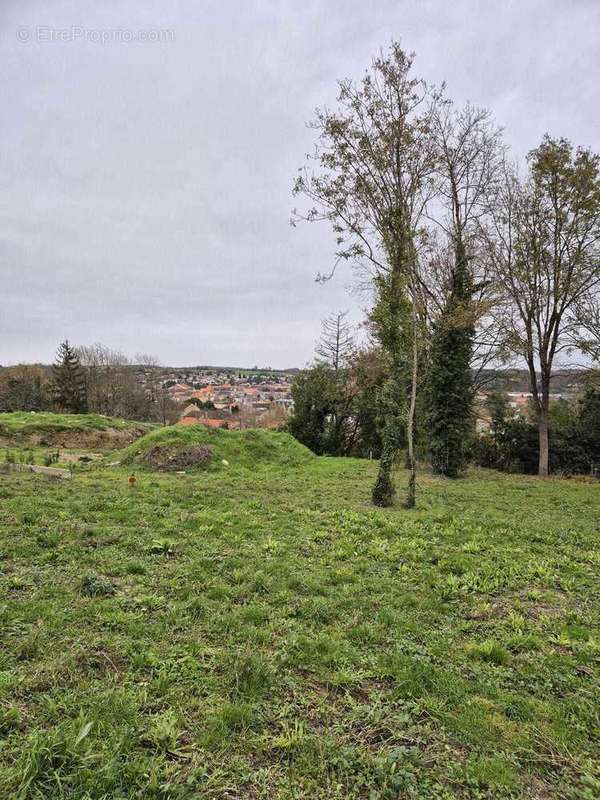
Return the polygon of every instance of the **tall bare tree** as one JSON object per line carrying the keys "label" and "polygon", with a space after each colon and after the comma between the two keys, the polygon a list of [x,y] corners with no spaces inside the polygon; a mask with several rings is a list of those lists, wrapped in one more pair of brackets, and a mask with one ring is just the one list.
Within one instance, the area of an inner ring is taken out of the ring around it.
{"label": "tall bare tree", "polygon": [[133,360],[121,352],[110,348],[100,343],[78,347],[77,352],[85,372],[88,397],[90,409],[103,414],[141,420],[157,420],[166,424],[174,418],[173,404],[167,392],[161,384],[158,371],[159,361],[151,355],[137,354]]}
{"label": "tall bare tree", "polygon": [[[367,270],[375,298],[375,332],[388,360],[389,377],[385,393],[384,413],[385,421],[384,443],[377,481],[373,491],[373,501],[380,505],[392,504],[395,491],[391,472],[398,453],[400,418],[404,418],[411,437],[414,423],[418,347],[412,347],[416,329],[415,295],[417,260],[415,241],[426,203],[432,190],[435,155],[430,134],[432,120],[440,100],[439,92],[411,74],[413,58],[394,42],[389,52],[378,57],[360,82],[342,81],[339,85],[337,110],[318,110],[312,127],[319,133],[315,152],[309,159],[316,163],[316,169],[301,169],[294,191],[308,197],[314,205],[302,217],[311,221],[326,220],[331,223],[338,241],[337,260],[348,260]],[[410,442],[411,468],[407,506],[415,503],[415,469],[414,448]],[[407,374],[410,388],[407,396],[406,385]]]}
{"label": "tall bare tree", "polygon": [[135,365],[144,372],[144,387],[146,395],[150,401],[153,419],[157,419],[165,426],[177,420],[178,412],[177,405],[171,398],[160,376],[160,361],[156,356],[146,353],[137,353],[134,358]]}
{"label": "tall bare tree", "polygon": [[133,383],[133,375],[128,373],[129,359],[122,353],[97,342],[93,344],[78,346],[77,353],[81,364],[85,371],[88,400],[90,409],[96,412],[110,416],[125,415],[123,399],[125,386]]}
{"label": "tall bare tree", "polygon": [[49,409],[51,401],[46,371],[43,367],[37,365],[21,364],[9,367],[0,368],[0,411],[39,411]]}
{"label": "tall bare tree", "polygon": [[539,147],[528,155],[528,176],[522,181],[509,171],[502,190],[497,197],[493,230],[493,253],[497,279],[508,297],[503,321],[510,336],[511,348],[526,362],[539,430],[539,476],[547,476],[549,469],[548,427],[549,400],[553,367],[561,352],[573,346],[579,332],[578,307],[600,284],[600,201],[599,156],[586,149],[574,148],[569,141],[546,136]]}
{"label": "tall bare tree", "polygon": [[450,102],[439,106],[431,131],[438,151],[438,191],[429,219],[442,229],[447,243],[449,270],[443,306],[434,324],[429,377],[429,401],[430,453],[434,471],[456,478],[464,469],[467,459],[467,444],[472,423],[473,384],[472,365],[476,339],[476,327],[486,306],[481,304],[482,270],[480,227],[482,218],[487,214],[489,193],[498,181],[503,154],[499,129],[495,126],[488,111],[469,106],[457,111]]}
{"label": "tall bare tree", "polygon": [[330,366],[336,372],[348,365],[355,351],[355,343],[351,325],[346,320],[348,312],[339,312],[332,314],[322,321],[322,326],[321,336],[315,351],[318,359]]}

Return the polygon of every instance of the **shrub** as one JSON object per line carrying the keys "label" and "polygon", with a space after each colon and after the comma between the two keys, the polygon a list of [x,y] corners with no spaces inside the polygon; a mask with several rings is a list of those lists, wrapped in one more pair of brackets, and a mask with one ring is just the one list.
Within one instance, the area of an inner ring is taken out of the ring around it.
{"label": "shrub", "polygon": [[81,582],[81,595],[92,597],[107,596],[112,596],[115,592],[115,585],[107,578],[93,573],[89,573],[84,576]]}
{"label": "shrub", "polygon": [[[577,408],[560,402],[550,408],[549,450],[550,472],[568,475],[575,474],[588,474],[600,467],[600,425],[597,420],[600,416],[600,391],[588,388]],[[473,444],[472,458],[476,464],[508,472],[537,474],[539,445],[537,425],[522,418],[507,419],[503,417],[495,420],[493,432],[476,438]]]}

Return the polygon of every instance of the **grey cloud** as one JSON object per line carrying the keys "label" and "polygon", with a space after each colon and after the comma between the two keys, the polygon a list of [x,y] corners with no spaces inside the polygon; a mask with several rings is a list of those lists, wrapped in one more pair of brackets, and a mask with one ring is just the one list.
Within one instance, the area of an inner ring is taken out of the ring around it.
{"label": "grey cloud", "polygon": [[[315,106],[334,102],[337,78],[360,75],[373,55],[395,37],[417,53],[416,70],[431,82],[447,81],[450,96],[491,107],[516,153],[522,156],[549,130],[600,150],[597,46],[600,6],[596,2],[549,0],[501,3],[383,0],[374,6],[359,2],[162,2],[95,3],[64,0],[5,2],[0,17],[0,85],[4,102],[0,164],[4,194],[0,232],[0,274],[3,297],[0,320],[0,363],[52,358],[57,341],[66,336],[79,343],[100,340],[126,351],[153,351],[166,363],[304,364],[311,357],[320,319],[333,309],[350,307],[356,321],[361,317],[360,302],[346,290],[351,278],[347,271],[323,287],[314,283],[314,275],[330,270],[334,246],[330,232],[317,226],[289,227],[291,182],[313,140],[305,125]],[[34,31],[38,24],[67,29],[74,24],[92,30],[173,29],[175,41],[162,43],[17,42],[18,28]]]}

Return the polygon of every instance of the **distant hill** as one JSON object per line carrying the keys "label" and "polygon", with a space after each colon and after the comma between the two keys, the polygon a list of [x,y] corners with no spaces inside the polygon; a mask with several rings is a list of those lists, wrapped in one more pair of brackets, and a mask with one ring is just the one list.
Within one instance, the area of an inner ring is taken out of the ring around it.
{"label": "distant hill", "polygon": [[[131,365],[129,368],[137,373],[144,373],[153,372],[165,377],[172,374],[182,375],[203,372],[208,373],[232,375],[271,375],[281,377],[287,376],[292,377],[302,372],[303,368],[293,367],[282,369],[275,369],[267,367],[249,367],[208,365],[178,366],[163,365],[152,367],[146,367],[142,365]],[[529,379],[527,370],[518,368],[483,370],[482,377],[485,389],[494,389],[500,391],[529,391]],[[559,369],[555,370],[552,381],[552,392],[564,393],[575,392],[582,387],[589,372],[584,367],[577,369]],[[35,364],[39,368],[49,371],[51,365]],[[0,373],[8,367],[0,365]]]}
{"label": "distant hill", "polygon": [[300,368],[294,367],[286,369],[276,369],[269,367],[261,367],[255,366],[251,367],[231,366],[207,365],[179,366],[161,366],[156,368],[162,371],[187,372],[200,371],[230,373],[245,373],[278,374],[278,375],[301,372]]}
{"label": "distant hill", "polygon": [[[501,369],[495,370],[491,369],[482,371],[483,389],[507,392],[529,392],[529,372],[525,369]],[[589,370],[583,369],[575,369],[555,370],[552,379],[552,392],[564,394],[575,393],[583,387]]]}

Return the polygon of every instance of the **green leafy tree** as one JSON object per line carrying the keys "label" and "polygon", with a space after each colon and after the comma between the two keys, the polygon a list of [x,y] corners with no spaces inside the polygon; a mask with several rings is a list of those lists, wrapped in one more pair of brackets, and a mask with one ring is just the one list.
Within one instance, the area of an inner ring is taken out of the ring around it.
{"label": "green leafy tree", "polygon": [[600,281],[600,156],[586,149],[575,148],[566,140],[547,137],[528,156],[529,173],[524,182],[509,173],[495,204],[493,246],[492,251],[498,285],[502,287],[507,299],[502,321],[508,332],[513,352],[526,361],[538,430],[539,447],[538,474],[545,477],[549,471],[549,409],[553,366],[560,353],[579,345],[581,337],[581,306],[597,293]]}
{"label": "green leafy tree", "polygon": [[600,387],[588,386],[580,402],[578,412],[578,424],[580,440],[584,443],[586,457],[590,470],[596,474],[600,474]]}
{"label": "green leafy tree", "polygon": [[382,447],[379,412],[380,394],[386,377],[384,364],[379,350],[371,348],[356,351],[346,368],[336,371],[330,366],[318,361],[312,366],[296,376],[292,384],[292,395],[295,401],[294,413],[288,425],[288,430],[300,441],[317,453],[341,456],[380,457]]}
{"label": "green leafy tree", "polygon": [[490,415],[491,421],[491,428],[492,434],[498,433],[503,429],[507,419],[512,416],[506,392],[497,390],[489,392],[486,398],[486,407]]}
{"label": "green leafy tree", "polygon": [[54,402],[61,410],[73,413],[85,413],[88,409],[85,373],[76,351],[66,339],[59,347],[55,364],[52,368],[52,393]]}
{"label": "green leafy tree", "polygon": [[[381,430],[378,405],[382,388],[386,379],[386,371],[383,354],[380,348],[371,347],[358,350],[351,361],[348,372],[348,381],[354,390],[353,407],[352,411],[355,421],[355,436],[348,451],[354,456],[379,458],[382,450]],[[400,440],[400,445],[405,447],[405,435]]]}
{"label": "green leafy tree", "polygon": [[[381,323],[377,329],[387,333],[379,343],[386,352],[389,375],[381,408],[386,423],[378,477],[373,493],[373,502],[378,505],[391,505],[395,494],[393,471],[400,448],[399,430],[404,417],[409,453],[410,475],[406,505],[411,506],[415,503],[416,471],[413,437],[415,422],[418,357],[416,311],[417,260],[415,243],[427,200],[432,190],[436,154],[430,134],[433,115],[440,101],[440,93],[411,74],[413,59],[396,43],[392,43],[389,53],[380,55],[360,82],[341,81],[336,110],[318,110],[313,126],[318,134],[316,150],[311,159],[318,169],[301,169],[294,191],[307,197],[313,205],[300,219],[329,221],[337,237],[337,261],[348,260],[366,275],[376,298],[376,312]],[[408,374],[410,387],[408,401],[404,388]]]}
{"label": "green leafy tree", "polygon": [[292,384],[291,392],[294,403],[294,413],[287,427],[292,435],[318,455],[327,453],[338,455],[339,437],[335,435],[335,418],[340,424],[341,416],[339,407],[339,384],[335,371],[325,364],[318,364],[296,376]]}

